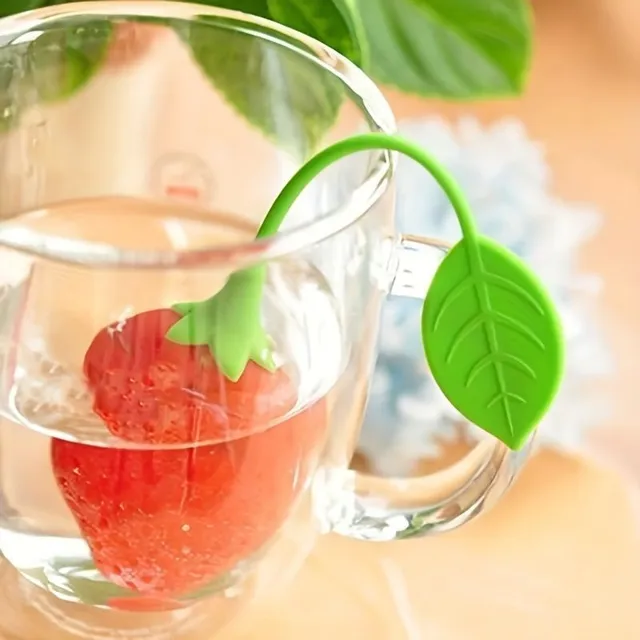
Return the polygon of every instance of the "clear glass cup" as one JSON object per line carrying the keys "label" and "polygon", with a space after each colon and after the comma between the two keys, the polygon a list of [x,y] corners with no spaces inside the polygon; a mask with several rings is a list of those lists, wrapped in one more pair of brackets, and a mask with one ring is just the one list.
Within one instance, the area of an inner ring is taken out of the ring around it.
{"label": "clear glass cup", "polygon": [[[393,225],[394,156],[386,152],[364,153],[335,164],[305,190],[277,236],[255,242],[256,227],[287,180],[313,151],[360,130],[393,132],[394,118],[380,91],[359,69],[318,42],[258,18],[194,4],[148,1],[63,4],[0,21],[0,550],[5,561],[0,587],[5,631],[21,638],[134,637],[207,638],[264,588],[271,588],[297,569],[319,532],[331,531],[362,540],[393,540],[449,530],[467,522],[501,497],[528,455],[529,446],[517,453],[488,438],[456,464],[425,478],[379,479],[350,469],[367,400],[381,306],[387,295],[423,297],[447,246],[435,239],[396,235]],[[180,316],[170,305],[210,298],[235,270],[264,263],[268,273],[261,313],[278,368],[275,374],[251,363],[238,383],[225,382],[206,348],[171,344],[164,334]]]}

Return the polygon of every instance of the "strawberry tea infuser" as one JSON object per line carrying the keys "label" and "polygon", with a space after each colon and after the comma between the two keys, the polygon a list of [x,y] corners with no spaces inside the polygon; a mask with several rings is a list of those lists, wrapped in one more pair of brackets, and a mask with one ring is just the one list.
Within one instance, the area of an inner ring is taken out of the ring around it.
{"label": "strawberry tea infuser", "polygon": [[[449,173],[419,147],[400,137],[382,134],[363,134],[342,141],[322,151],[301,168],[285,187],[272,206],[257,234],[258,239],[275,234],[288,211],[305,187],[330,164],[350,154],[371,149],[385,149],[401,152],[421,164],[438,182],[453,204],[464,238],[452,248],[435,275],[425,299],[422,318],[422,338],[426,357],[435,379],[449,400],[466,418],[514,449],[521,448],[552,402],[561,378],[563,353],[560,322],[553,305],[542,286],[524,264],[510,251],[479,234],[464,198]],[[183,317],[167,332],[167,339],[178,344],[208,346],[223,375],[231,381],[238,381],[250,360],[268,371],[275,371],[270,342],[260,323],[260,295],[266,274],[263,266],[233,274],[221,292],[203,302],[177,304],[173,309]]]}
{"label": "strawberry tea infuser", "polygon": [[[123,441],[144,445],[171,445],[177,448],[145,450],[96,447],[55,439],[52,444],[52,461],[57,482],[87,541],[98,570],[117,586],[155,597],[180,598],[197,592],[261,549],[280,529],[302,485],[295,480],[298,464],[309,464],[325,434],[327,404],[323,398],[298,412],[296,386],[285,369],[277,365],[278,346],[263,328],[261,310],[267,266],[258,265],[233,273],[220,291],[206,301],[179,301],[171,308],[147,311],[101,330],[85,354],[84,371],[94,399],[94,410],[112,434]],[[464,238],[450,250],[438,269],[425,298],[422,320],[423,349],[435,380],[450,401],[465,417],[515,450],[524,445],[549,406],[558,387],[562,368],[562,341],[559,319],[543,288],[519,259],[476,231],[472,215],[451,177],[421,149],[401,138],[382,134],[365,134],[346,139],[322,151],[299,170],[276,199],[259,230],[258,239],[274,235],[299,194],[323,169],[346,155],[372,149],[396,150],[413,158],[435,177],[453,203]]]}

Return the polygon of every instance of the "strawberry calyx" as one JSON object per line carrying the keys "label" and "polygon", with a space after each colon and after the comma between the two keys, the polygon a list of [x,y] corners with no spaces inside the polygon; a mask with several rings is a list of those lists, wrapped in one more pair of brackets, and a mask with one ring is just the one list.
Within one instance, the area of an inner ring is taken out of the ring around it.
{"label": "strawberry calyx", "polygon": [[212,297],[203,301],[180,303],[171,308],[182,317],[167,331],[166,338],[174,343],[187,346],[207,346],[221,373],[232,382],[238,382],[250,361],[254,362],[269,372],[274,372],[277,368],[273,355],[273,343],[263,327],[260,314],[263,288],[266,277],[266,269],[263,265],[233,273],[223,288]]}

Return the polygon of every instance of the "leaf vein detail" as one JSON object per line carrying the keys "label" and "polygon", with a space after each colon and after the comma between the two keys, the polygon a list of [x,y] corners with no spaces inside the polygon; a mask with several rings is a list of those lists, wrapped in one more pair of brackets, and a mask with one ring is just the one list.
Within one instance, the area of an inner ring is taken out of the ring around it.
{"label": "leaf vein detail", "polygon": [[466,383],[466,387],[469,387],[481,372],[488,367],[494,365],[500,365],[510,367],[523,373],[531,379],[535,381],[537,378],[535,371],[522,359],[512,354],[501,352],[493,352],[485,355],[476,362],[469,373]]}
{"label": "leaf vein detail", "polygon": [[487,405],[487,409],[489,409],[496,404],[501,401],[506,405],[508,405],[508,400],[511,399],[522,404],[527,404],[526,399],[519,395],[515,393],[507,391],[500,391],[491,399]]}
{"label": "leaf vein detail", "polygon": [[465,279],[450,290],[445,297],[436,315],[434,322],[433,330],[437,331],[441,320],[452,304],[462,295],[475,285],[474,281],[471,279]]}
{"label": "leaf vein detail", "polygon": [[451,362],[457,350],[472,333],[479,328],[484,326],[493,327],[498,324],[510,329],[527,339],[543,351],[546,350],[545,344],[535,333],[531,328],[503,313],[490,309],[479,314],[465,323],[456,334],[449,348],[445,361],[448,365]]}
{"label": "leaf vein detail", "polygon": [[544,310],[537,300],[523,287],[512,280],[494,273],[488,272],[484,274],[489,282],[497,287],[510,292],[525,300],[536,312],[543,316],[544,316]]}

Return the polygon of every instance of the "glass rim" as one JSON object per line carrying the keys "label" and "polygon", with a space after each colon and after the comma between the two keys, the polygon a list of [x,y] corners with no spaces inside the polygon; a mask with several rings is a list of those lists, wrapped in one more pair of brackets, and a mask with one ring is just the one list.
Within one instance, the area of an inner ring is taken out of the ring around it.
{"label": "glass rim", "polygon": [[[376,158],[362,183],[353,190],[346,202],[322,216],[289,230],[281,231],[267,238],[195,249],[150,251],[124,250],[100,243],[67,239],[49,234],[8,232],[0,231],[0,245],[21,252],[57,262],[96,268],[160,269],[165,268],[191,268],[235,264],[242,265],[271,260],[293,254],[341,232],[362,218],[385,194],[393,176],[396,154],[385,150],[370,153]],[[165,0],[92,0],[55,5],[0,18],[0,47],[5,46],[24,34],[55,23],[64,18],[102,17],[106,19],[144,17],[178,19],[196,22],[203,17],[220,19],[226,28],[244,32],[254,37],[273,40],[335,76],[349,92],[361,100],[357,106],[372,125],[371,131],[395,133],[396,125],[392,110],[381,91],[371,79],[351,61],[319,41],[273,21],[240,12],[198,4]],[[208,19],[207,24],[216,24]]]}

